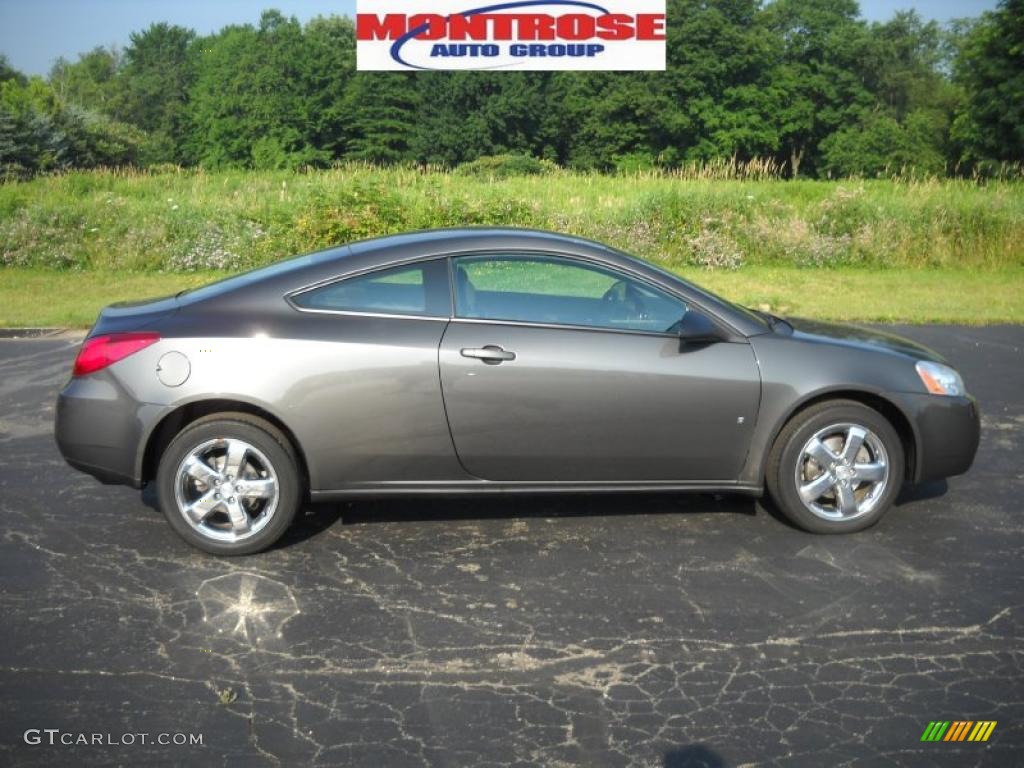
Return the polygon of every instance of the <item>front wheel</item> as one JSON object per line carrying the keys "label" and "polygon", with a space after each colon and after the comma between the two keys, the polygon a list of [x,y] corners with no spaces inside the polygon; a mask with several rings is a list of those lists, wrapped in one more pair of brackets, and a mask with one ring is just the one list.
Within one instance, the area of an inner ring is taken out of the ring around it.
{"label": "front wheel", "polygon": [[247,414],[229,413],[203,418],[188,426],[171,441],[161,457],[156,480],[160,507],[172,527],[185,540],[204,551],[220,555],[250,554],[268,548],[282,536],[292,522],[301,503],[302,489],[295,452],[287,438],[271,424]]}
{"label": "front wheel", "polygon": [[790,521],[807,531],[818,533],[844,533],[862,530],[876,523],[894,502],[903,482],[904,454],[900,438],[888,420],[875,410],[855,401],[836,400],[818,404],[796,415],[784,428],[776,440],[769,458],[766,481],[771,498]]}

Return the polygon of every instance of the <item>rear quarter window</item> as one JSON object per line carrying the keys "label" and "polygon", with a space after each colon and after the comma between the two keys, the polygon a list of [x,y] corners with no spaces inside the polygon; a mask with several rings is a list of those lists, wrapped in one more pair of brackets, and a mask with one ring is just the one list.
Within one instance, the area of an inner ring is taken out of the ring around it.
{"label": "rear quarter window", "polygon": [[296,306],[309,310],[357,313],[448,317],[450,313],[450,295],[446,260],[440,259],[378,270],[343,279],[293,295],[291,299]]}

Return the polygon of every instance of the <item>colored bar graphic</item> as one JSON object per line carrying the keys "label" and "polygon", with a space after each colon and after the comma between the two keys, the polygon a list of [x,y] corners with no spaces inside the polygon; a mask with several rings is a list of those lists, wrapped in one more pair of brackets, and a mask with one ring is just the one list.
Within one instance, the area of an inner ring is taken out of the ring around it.
{"label": "colored bar graphic", "polygon": [[943,741],[962,741],[968,729],[973,723],[969,721],[955,721]]}
{"label": "colored bar graphic", "polygon": [[950,725],[949,721],[931,721],[921,737],[921,741],[939,741]]}
{"label": "colored bar graphic", "polygon": [[996,721],[983,721],[978,723],[974,731],[971,735],[970,740],[975,741],[987,741],[992,733],[997,723]]}
{"label": "colored bar graphic", "polygon": [[935,742],[939,741],[952,742],[972,741],[977,742],[988,741],[998,721],[931,721],[925,729],[921,737],[922,742]]}

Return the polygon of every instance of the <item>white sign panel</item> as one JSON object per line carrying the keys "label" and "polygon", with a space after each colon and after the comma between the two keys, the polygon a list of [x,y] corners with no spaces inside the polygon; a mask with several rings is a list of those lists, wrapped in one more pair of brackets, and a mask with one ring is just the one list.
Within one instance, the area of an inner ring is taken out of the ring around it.
{"label": "white sign panel", "polygon": [[357,0],[357,69],[383,71],[476,70],[508,71],[577,70],[632,71],[665,69],[665,0],[604,1],[564,0],[545,2],[538,0],[403,0]]}

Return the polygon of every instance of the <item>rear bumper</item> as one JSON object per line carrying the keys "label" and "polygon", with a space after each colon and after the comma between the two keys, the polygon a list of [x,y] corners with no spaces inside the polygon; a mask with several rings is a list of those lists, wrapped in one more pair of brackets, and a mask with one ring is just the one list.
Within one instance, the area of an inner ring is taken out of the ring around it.
{"label": "rear bumper", "polygon": [[895,397],[897,404],[910,420],[914,428],[916,452],[912,482],[919,483],[962,474],[971,468],[980,440],[980,417],[976,400],[971,396],[949,397],[920,394],[903,394]]}
{"label": "rear bumper", "polygon": [[55,437],[60,452],[69,465],[95,477],[103,483],[128,485],[139,488],[141,484],[141,447],[148,432],[141,416],[144,408],[132,400],[111,378],[101,373],[71,380],[58,396],[55,421]]}

